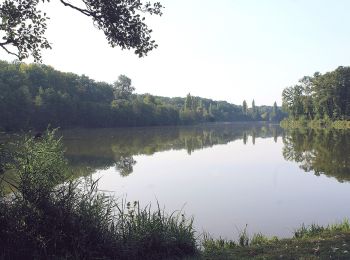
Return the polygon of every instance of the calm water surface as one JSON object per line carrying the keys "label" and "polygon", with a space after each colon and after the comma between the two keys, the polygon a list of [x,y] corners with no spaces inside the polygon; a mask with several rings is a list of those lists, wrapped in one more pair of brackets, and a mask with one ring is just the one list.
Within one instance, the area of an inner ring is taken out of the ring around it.
{"label": "calm water surface", "polygon": [[67,149],[67,156],[72,167],[78,175],[92,175],[96,178],[101,176],[99,188],[111,192],[118,197],[126,197],[130,201],[139,200],[142,205],[153,204],[158,200],[160,204],[165,206],[167,212],[183,209],[188,216],[194,216],[196,229],[200,232],[205,231],[216,237],[234,238],[248,224],[248,233],[262,232],[267,235],[291,236],[293,229],[304,223],[328,224],[350,217],[350,170],[350,131],[285,131],[273,125],[231,124],[212,124],[200,126],[178,127],[134,128],[87,130],[72,130],[63,132],[64,142]]}

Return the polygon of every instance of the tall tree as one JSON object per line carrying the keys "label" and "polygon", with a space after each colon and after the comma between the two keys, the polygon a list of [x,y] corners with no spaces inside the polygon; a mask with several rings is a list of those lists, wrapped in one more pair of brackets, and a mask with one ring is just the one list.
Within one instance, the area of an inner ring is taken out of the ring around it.
{"label": "tall tree", "polygon": [[186,111],[191,110],[192,110],[193,100],[191,99],[193,99],[190,93],[188,93],[186,97],[185,102],[184,108]]}
{"label": "tall tree", "polygon": [[301,85],[296,85],[293,87],[289,87],[283,90],[282,94],[282,98],[283,106],[284,110],[290,114],[293,118],[297,118],[303,114],[303,89]]}
{"label": "tall tree", "polygon": [[247,115],[248,109],[247,103],[245,99],[243,102],[242,109],[242,111],[244,115]]}
{"label": "tall tree", "polygon": [[255,104],[255,100],[253,98],[252,105],[252,117],[254,120],[257,119],[258,115],[257,109]]}
{"label": "tall tree", "polygon": [[117,81],[113,83],[115,100],[116,99],[129,99],[135,89],[132,85],[131,79],[124,75],[120,75]]}
{"label": "tall tree", "polygon": [[252,103],[252,111],[254,112],[256,107],[255,106],[255,100],[253,98]]}
{"label": "tall tree", "polygon": [[275,121],[277,118],[278,109],[276,101],[275,101],[273,105],[271,114],[270,115],[270,121]]}
{"label": "tall tree", "polygon": [[297,119],[301,117],[307,119],[311,120],[315,118],[320,119],[329,118],[333,120],[342,119],[350,119],[350,67],[339,67],[334,71],[323,74],[316,72],[312,77],[308,76],[301,79],[298,84],[293,87],[289,87],[283,90],[282,96],[283,100],[283,108],[289,113],[291,117]]}

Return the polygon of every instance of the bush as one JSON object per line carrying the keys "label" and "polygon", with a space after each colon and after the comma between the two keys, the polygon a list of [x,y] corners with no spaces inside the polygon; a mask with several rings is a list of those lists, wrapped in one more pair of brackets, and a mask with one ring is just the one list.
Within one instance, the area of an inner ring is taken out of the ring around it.
{"label": "bush", "polygon": [[159,208],[152,213],[150,206],[142,209],[137,202],[133,204],[116,201],[113,197],[98,191],[98,182],[91,179],[76,181],[68,179],[68,169],[60,140],[56,139],[53,132],[47,131],[40,140],[27,136],[17,147],[14,163],[12,167],[18,174],[18,183],[12,185],[13,193],[8,195],[0,194],[0,259],[46,259],[50,258],[83,259],[155,259],[193,255],[197,253],[192,220],[188,221],[180,214],[167,215]]}

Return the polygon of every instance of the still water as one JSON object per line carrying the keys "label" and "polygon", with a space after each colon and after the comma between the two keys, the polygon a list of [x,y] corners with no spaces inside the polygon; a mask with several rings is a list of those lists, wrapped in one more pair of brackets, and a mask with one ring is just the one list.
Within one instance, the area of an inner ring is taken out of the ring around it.
{"label": "still water", "polygon": [[278,125],[248,124],[216,124],[182,127],[129,128],[89,130],[72,130],[62,132],[67,156],[75,173],[80,176],[91,175],[95,178],[100,178],[99,188],[121,198],[126,198],[130,201],[139,200],[141,205],[155,205],[157,200],[169,212],[183,209],[187,216],[193,216],[196,229],[199,233],[205,231],[216,237],[235,238],[247,223],[249,234],[260,232],[267,235],[291,236],[294,229],[304,223],[328,224],[350,217],[350,132],[331,130],[316,131],[312,130],[298,131],[294,130],[284,131]]}

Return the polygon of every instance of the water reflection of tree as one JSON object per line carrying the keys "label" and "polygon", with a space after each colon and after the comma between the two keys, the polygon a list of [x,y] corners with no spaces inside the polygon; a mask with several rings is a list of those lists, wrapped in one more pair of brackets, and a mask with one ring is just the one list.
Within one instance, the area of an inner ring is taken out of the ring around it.
{"label": "water reflection of tree", "polygon": [[186,150],[189,155],[197,150],[211,147],[221,144],[226,144],[233,141],[242,139],[246,143],[249,136],[254,136],[253,141],[254,143],[256,138],[261,138],[277,136],[282,134],[282,130],[277,126],[268,125],[264,126],[254,126],[247,124],[215,124],[208,125],[185,127],[176,127],[142,128],[112,129],[85,130],[76,132],[72,131],[64,133],[64,141],[67,148],[67,156],[72,166],[79,168],[87,167],[97,170],[115,167],[122,176],[127,176],[133,172],[133,168],[136,163],[134,157],[140,155],[151,155],[157,152],[172,150]]}
{"label": "water reflection of tree", "polygon": [[117,160],[116,161],[115,166],[118,172],[119,172],[121,176],[125,177],[132,173],[133,171],[133,167],[136,163],[136,161],[132,156],[126,157],[122,156]]}
{"label": "water reflection of tree", "polygon": [[350,181],[350,155],[349,151],[350,147],[350,132],[337,130],[331,129],[333,130],[291,130],[283,139],[284,144],[283,155],[286,160],[294,161],[300,164],[300,168],[307,172],[314,172],[314,174],[318,176],[324,174],[330,177],[334,177],[339,181]]}

